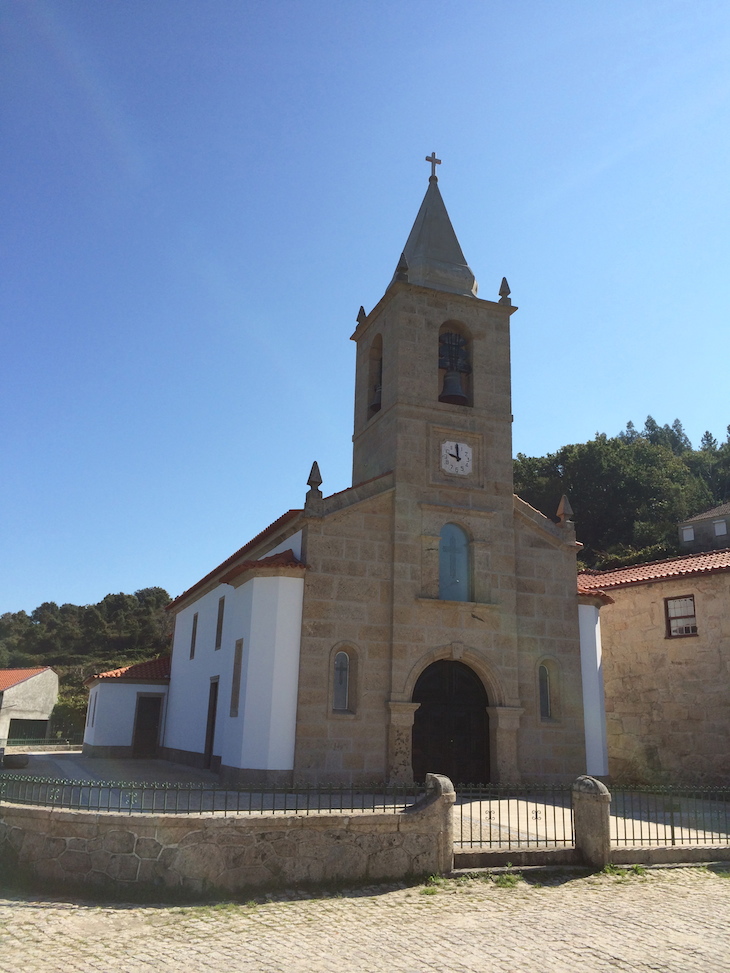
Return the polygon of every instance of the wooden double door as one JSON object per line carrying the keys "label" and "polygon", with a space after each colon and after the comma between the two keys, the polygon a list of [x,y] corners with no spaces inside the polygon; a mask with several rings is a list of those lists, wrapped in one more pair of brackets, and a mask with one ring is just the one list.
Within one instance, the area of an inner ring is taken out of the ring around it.
{"label": "wooden double door", "polygon": [[489,754],[488,697],[481,680],[473,670],[461,662],[440,660],[427,667],[419,678],[414,689],[412,701],[420,704],[414,715],[412,742],[412,764],[415,781],[423,781],[427,772],[443,774],[455,783],[489,783]]}

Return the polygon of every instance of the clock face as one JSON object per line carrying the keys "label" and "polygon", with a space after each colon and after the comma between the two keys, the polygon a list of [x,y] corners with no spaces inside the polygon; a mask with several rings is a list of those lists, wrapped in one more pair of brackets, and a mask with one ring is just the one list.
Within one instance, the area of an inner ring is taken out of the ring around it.
{"label": "clock face", "polygon": [[450,441],[446,441],[441,444],[441,467],[444,472],[456,475],[466,476],[472,472],[472,448],[467,444]]}

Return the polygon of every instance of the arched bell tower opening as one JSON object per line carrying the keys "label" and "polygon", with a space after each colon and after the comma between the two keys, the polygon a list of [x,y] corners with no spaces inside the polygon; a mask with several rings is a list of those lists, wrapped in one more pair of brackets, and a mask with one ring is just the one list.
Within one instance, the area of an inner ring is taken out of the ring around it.
{"label": "arched bell tower opening", "polygon": [[370,347],[368,358],[368,389],[367,418],[369,419],[381,410],[382,402],[383,345],[381,335],[377,333]]}
{"label": "arched bell tower opening", "polygon": [[472,390],[471,386],[472,370],[470,337],[462,325],[454,321],[447,321],[439,330],[438,365],[439,373],[439,401],[464,406],[472,406]]}
{"label": "arched bell tower opening", "polygon": [[455,783],[486,783],[490,780],[488,696],[480,678],[470,667],[459,661],[438,660],[427,667],[419,677],[413,691],[412,702],[420,704],[414,715],[412,738],[412,763],[414,779],[423,782],[427,773],[445,774]]}

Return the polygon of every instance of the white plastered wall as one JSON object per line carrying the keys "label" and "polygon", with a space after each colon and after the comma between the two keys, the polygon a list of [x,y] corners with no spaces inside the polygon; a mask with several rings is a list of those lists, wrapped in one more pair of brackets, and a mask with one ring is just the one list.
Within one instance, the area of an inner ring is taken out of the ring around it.
{"label": "white plastered wall", "polygon": [[[303,578],[273,577],[252,579],[244,588],[252,587],[248,637],[244,636],[244,647],[239,712],[238,718],[228,718],[227,736],[223,763],[238,768],[274,770],[293,770],[295,741],[303,590]],[[226,712],[230,714],[230,682],[229,687]]]}
{"label": "white plastered wall", "polygon": [[[176,618],[168,709],[163,742],[164,747],[196,753],[204,752],[211,680],[218,679],[218,701],[213,752],[226,767],[289,771],[293,766],[304,577],[254,577],[238,588],[223,583],[181,611]],[[243,658],[238,716],[230,717],[235,641],[243,638]],[[226,598],[221,648],[214,649],[219,598]],[[190,659],[191,623],[196,612],[198,616],[195,655]],[[298,534],[283,543],[283,549],[295,548]]]}
{"label": "white plastered wall", "polygon": [[279,553],[282,553],[291,549],[298,560],[301,560],[302,532],[301,530],[292,535],[275,547],[263,554],[260,559],[267,558]]}
{"label": "white plastered wall", "polygon": [[[84,743],[93,746],[120,746],[131,747],[133,741],[134,725],[138,694],[167,696],[167,686],[156,683],[126,683],[110,680],[101,682],[92,688],[90,693],[84,737]],[[164,722],[164,698],[161,721]]]}
{"label": "white plastered wall", "polygon": [[579,622],[586,758],[586,772],[593,776],[603,776],[608,774],[608,760],[601,641],[599,608],[593,605],[579,604]]}

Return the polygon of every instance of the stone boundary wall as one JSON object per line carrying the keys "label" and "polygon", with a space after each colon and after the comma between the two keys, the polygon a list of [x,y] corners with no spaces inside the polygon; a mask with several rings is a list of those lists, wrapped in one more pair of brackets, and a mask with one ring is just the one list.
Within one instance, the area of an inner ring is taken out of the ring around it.
{"label": "stone boundary wall", "polygon": [[333,882],[396,880],[410,875],[445,874],[453,869],[452,807],[456,795],[449,779],[429,774],[426,797],[405,811],[396,813],[365,812],[253,815],[204,814],[199,816],[105,813],[51,809],[5,803],[0,804],[0,849],[41,880],[88,885],[111,884],[124,887],[134,883],[200,892],[210,888],[230,891]]}

